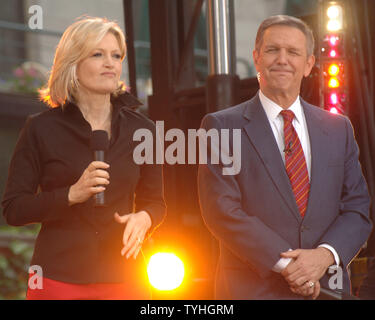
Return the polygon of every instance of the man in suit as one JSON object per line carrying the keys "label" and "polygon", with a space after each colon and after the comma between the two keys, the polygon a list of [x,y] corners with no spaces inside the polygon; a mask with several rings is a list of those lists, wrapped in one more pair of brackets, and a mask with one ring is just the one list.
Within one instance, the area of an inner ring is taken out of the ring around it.
{"label": "man in suit", "polygon": [[[236,175],[222,175],[223,164],[206,163],[199,166],[198,182],[200,202],[203,218],[209,230],[219,240],[220,252],[216,275],[216,299],[316,299],[319,295],[321,286],[329,289],[333,283],[329,277],[336,276],[336,288],[350,293],[350,282],[347,270],[350,263],[367,240],[372,228],[369,216],[369,196],[358,158],[359,153],[351,124],[347,117],[331,114],[302,100],[299,95],[302,78],[309,75],[315,62],[313,54],[314,42],[312,32],[306,24],[297,18],[286,16],[274,16],[263,21],[258,30],[253,58],[258,74],[260,89],[252,99],[233,107],[206,115],[202,121],[202,128],[206,130],[213,129],[241,129],[241,171]],[[212,150],[208,147],[208,156]]]}

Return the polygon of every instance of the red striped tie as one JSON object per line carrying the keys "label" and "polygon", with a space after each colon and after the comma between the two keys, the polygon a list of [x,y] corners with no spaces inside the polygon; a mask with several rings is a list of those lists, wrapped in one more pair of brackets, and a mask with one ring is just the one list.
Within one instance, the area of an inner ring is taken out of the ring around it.
{"label": "red striped tie", "polygon": [[284,151],[285,155],[285,164],[287,173],[290,180],[295,199],[301,216],[304,217],[307,207],[310,186],[307,167],[303,150],[297,134],[292,124],[292,121],[294,117],[294,113],[289,110],[284,110],[280,112],[284,120],[284,137],[285,147]]}

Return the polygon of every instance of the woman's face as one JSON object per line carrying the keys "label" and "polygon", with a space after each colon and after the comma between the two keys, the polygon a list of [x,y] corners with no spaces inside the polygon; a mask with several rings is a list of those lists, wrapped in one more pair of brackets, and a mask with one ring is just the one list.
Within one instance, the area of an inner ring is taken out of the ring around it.
{"label": "woman's face", "polygon": [[121,51],[117,39],[112,33],[108,32],[97,46],[91,51],[90,55],[79,63],[77,67],[77,77],[80,85],[79,89],[94,94],[108,94],[113,92],[118,88],[118,84],[122,69]]}

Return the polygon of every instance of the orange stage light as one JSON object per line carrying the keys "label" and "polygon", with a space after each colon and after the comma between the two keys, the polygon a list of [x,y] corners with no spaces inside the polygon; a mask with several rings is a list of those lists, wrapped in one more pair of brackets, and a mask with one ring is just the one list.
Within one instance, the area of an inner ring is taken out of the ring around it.
{"label": "orange stage light", "polygon": [[339,80],[335,77],[333,77],[329,79],[328,83],[328,87],[331,88],[338,88],[340,85]]}
{"label": "orange stage light", "polygon": [[335,63],[334,63],[330,65],[328,69],[328,74],[331,76],[337,76],[339,74],[340,70],[339,66]]}

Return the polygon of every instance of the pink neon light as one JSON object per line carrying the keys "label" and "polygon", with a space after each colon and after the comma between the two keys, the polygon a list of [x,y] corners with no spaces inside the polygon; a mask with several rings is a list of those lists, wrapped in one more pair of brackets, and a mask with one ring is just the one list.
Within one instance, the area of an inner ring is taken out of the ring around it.
{"label": "pink neon light", "polygon": [[330,96],[330,102],[333,104],[337,104],[338,102],[338,97],[336,93],[332,93]]}
{"label": "pink neon light", "polygon": [[336,36],[331,36],[329,39],[331,45],[334,46],[335,46],[338,39]]}
{"label": "pink neon light", "polygon": [[338,114],[338,110],[334,107],[332,107],[331,109],[330,107],[330,112],[334,114]]}
{"label": "pink neon light", "polygon": [[332,58],[336,57],[337,54],[335,50],[331,50],[329,54],[331,58],[332,56]]}

